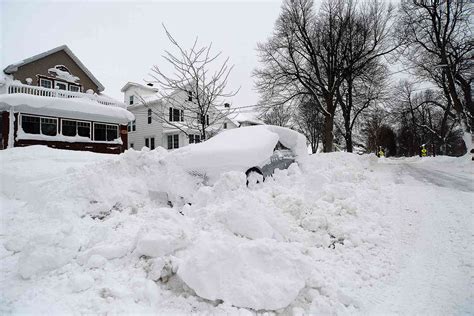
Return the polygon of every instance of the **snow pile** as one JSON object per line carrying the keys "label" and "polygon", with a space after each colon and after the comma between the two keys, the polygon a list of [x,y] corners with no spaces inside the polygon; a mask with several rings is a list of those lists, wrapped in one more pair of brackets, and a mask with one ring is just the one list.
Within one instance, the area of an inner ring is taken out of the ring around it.
{"label": "snow pile", "polygon": [[[1,313],[78,313],[244,314],[271,311],[281,314],[306,314],[403,313],[395,297],[408,290],[404,288],[387,289],[387,284],[396,284],[406,264],[400,252],[408,248],[407,259],[420,250],[411,246],[422,240],[421,247],[429,247],[429,238],[423,238],[416,225],[430,220],[429,211],[441,212],[434,203],[423,209],[424,202],[416,200],[421,192],[426,198],[435,191],[419,191],[420,182],[404,174],[408,167],[367,156],[339,153],[316,155],[304,158],[286,170],[278,170],[262,184],[252,188],[247,188],[245,174],[235,171],[222,174],[212,186],[203,185],[200,178],[189,176],[173,159],[174,155],[160,148],[152,151],[130,151],[118,156],[57,150],[34,146],[0,152],[2,190],[0,196],[2,223],[0,227]],[[453,203],[456,198],[462,200],[451,209],[463,211],[470,193],[442,188],[437,192]],[[452,296],[450,287],[448,298],[460,309],[429,309],[441,315],[469,310],[462,295]],[[465,246],[472,244],[468,240],[442,249],[470,253]],[[426,281],[435,279],[427,273],[436,269],[414,271],[404,277],[410,281],[426,270]],[[452,261],[465,277],[470,264],[467,258],[464,263]],[[454,218],[446,229],[453,229],[453,233],[440,234],[439,238],[456,233]],[[457,274],[452,274],[458,284],[464,284]],[[401,223],[408,219],[409,223],[401,230]],[[431,256],[429,262],[441,263]]]}
{"label": "snow pile", "polygon": [[291,244],[282,244],[275,241],[262,239],[254,241],[247,241],[243,239],[229,236],[203,235],[195,244],[187,254],[177,272],[179,277],[201,297],[211,300],[219,299],[240,307],[247,307],[256,310],[275,310],[287,307],[305,286],[306,272],[303,268],[304,257],[298,249]]}

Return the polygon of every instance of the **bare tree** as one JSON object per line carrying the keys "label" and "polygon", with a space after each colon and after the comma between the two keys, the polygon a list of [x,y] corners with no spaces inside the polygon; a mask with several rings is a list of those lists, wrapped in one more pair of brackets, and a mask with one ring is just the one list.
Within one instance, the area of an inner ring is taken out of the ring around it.
{"label": "bare tree", "polygon": [[267,107],[265,110],[260,116],[260,119],[266,124],[281,126],[286,127],[290,127],[292,116],[292,110],[287,106],[281,104],[268,109]]}
{"label": "bare tree", "polygon": [[[262,67],[256,70],[257,88],[261,93],[263,102],[269,107],[288,103],[302,96],[318,101],[313,103],[324,117],[323,142],[324,152],[332,152],[334,136],[334,117],[338,103],[337,94],[346,80],[350,78],[350,83],[363,72],[367,65],[393,50],[388,44],[390,33],[388,22],[391,16],[391,10],[386,10],[381,1],[371,0],[365,9],[370,10],[364,15],[359,17],[355,2],[340,0],[323,1],[319,11],[315,14],[312,0],[286,0],[283,5],[281,13],[277,21],[274,33],[268,41],[257,46]],[[352,102],[347,108],[347,114],[352,112]]]}
{"label": "bare tree", "polygon": [[452,146],[451,142],[456,138],[457,130],[460,126],[458,117],[454,113],[450,99],[446,99],[446,95],[440,90],[429,89],[417,90],[416,86],[413,82],[405,81],[401,81],[394,91],[392,113],[399,121],[404,122],[403,128],[410,131],[412,143],[409,151],[414,153],[421,144],[427,144],[432,145],[434,149],[442,154],[447,154],[448,148]]}
{"label": "bare tree", "polygon": [[297,110],[294,116],[295,128],[304,135],[305,135],[311,147],[312,153],[316,153],[318,149],[322,136],[323,131],[324,117],[322,113],[318,110],[319,106],[312,104],[312,102],[319,102],[316,100],[308,101],[303,101],[298,105]]}
{"label": "bare tree", "polygon": [[152,110],[154,115],[159,121],[179,130],[188,135],[192,133],[199,133],[201,140],[205,139],[217,129],[221,128],[223,122],[231,113],[230,108],[224,106],[225,99],[235,95],[238,91],[226,91],[228,79],[233,67],[229,65],[229,57],[222,62],[218,62],[221,52],[215,54],[211,53],[212,43],[206,46],[198,47],[198,37],[190,49],[184,49],[173,37],[163,24],[166,35],[178,53],[173,53],[167,50],[162,56],[167,63],[172,66],[173,74],[166,74],[159,65],[154,65],[150,74],[152,78],[151,82],[159,85],[160,107],[151,106],[151,103],[142,98],[142,102]]}
{"label": "bare tree", "polygon": [[411,0],[402,0],[400,13],[402,37],[408,39],[405,48],[405,55],[407,60],[416,70],[416,75],[430,80],[442,88],[445,96],[449,101],[460,120],[465,132],[471,132],[471,124],[474,114],[471,86],[473,77],[472,75],[474,43],[470,21],[472,13],[472,4],[467,0],[427,0],[423,1]]}

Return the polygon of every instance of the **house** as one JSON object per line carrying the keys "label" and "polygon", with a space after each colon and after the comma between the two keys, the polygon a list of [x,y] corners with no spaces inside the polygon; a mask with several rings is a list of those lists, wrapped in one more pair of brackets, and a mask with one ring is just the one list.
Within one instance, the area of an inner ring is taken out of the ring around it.
{"label": "house", "polygon": [[[127,109],[135,115],[135,120],[130,123],[128,128],[129,142],[129,148],[134,148],[138,150],[144,147],[152,149],[160,146],[170,150],[185,146],[192,143],[198,143],[202,140],[198,128],[192,128],[192,126],[197,126],[198,118],[194,117],[196,113],[182,109],[189,108],[193,101],[192,93],[184,91],[177,91],[172,95],[174,102],[174,106],[164,100],[159,94],[157,89],[152,84],[144,85],[132,82],[127,82],[121,90],[124,94],[124,102],[128,105]],[[216,133],[224,129],[236,128],[237,126],[233,121],[227,118],[217,120],[205,130],[209,133]],[[213,123],[212,115],[218,113],[219,109],[214,107],[206,119],[205,117],[205,124]],[[177,107],[176,103],[182,102],[187,102],[186,107]]]}
{"label": "house", "polygon": [[105,153],[120,153],[127,149],[127,123],[135,118],[126,109],[126,105],[103,94],[104,87],[71,51],[65,44],[53,49],[8,66],[3,70],[4,78],[0,78],[0,149],[33,145],[44,145],[60,149],[83,150]]}

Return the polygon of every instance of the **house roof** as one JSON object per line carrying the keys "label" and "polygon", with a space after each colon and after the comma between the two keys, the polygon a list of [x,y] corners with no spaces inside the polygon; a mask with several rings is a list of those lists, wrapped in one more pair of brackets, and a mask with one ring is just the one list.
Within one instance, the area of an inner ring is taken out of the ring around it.
{"label": "house roof", "polygon": [[9,65],[3,70],[5,74],[11,74],[17,72],[18,68],[26,64],[28,64],[45,57],[59,51],[64,50],[69,57],[77,64],[97,86],[99,93],[105,89],[104,87],[85,66],[69,48],[66,44],[61,46],[57,47],[42,53],[36,55],[13,64]]}
{"label": "house roof", "polygon": [[132,86],[138,87],[149,90],[154,92],[158,92],[159,90],[156,88],[145,85],[140,84],[138,83],[132,82],[128,82],[122,87],[121,92],[125,92],[126,90]]}

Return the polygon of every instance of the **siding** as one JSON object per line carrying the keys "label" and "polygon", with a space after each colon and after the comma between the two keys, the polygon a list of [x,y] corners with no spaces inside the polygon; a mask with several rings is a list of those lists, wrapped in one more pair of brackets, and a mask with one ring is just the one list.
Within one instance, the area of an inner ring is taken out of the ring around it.
{"label": "siding", "polygon": [[98,87],[93,82],[64,50],[62,50],[45,57],[19,67],[17,71],[13,75],[14,79],[19,80],[26,85],[26,78],[30,78],[33,80],[31,85],[38,86],[38,79],[37,75],[42,75],[48,77],[55,77],[48,73],[48,69],[58,65],[63,65],[68,68],[72,75],[79,77],[81,79],[76,83],[82,85],[82,92],[86,92],[89,88],[98,94]]}
{"label": "siding", "polygon": [[[128,145],[130,149],[132,142],[134,145],[134,150],[141,150],[145,145],[145,138],[154,137],[155,139],[155,147],[160,146],[167,148],[163,141],[163,137],[162,135],[163,131],[162,124],[158,122],[156,118],[152,116],[152,123],[148,125],[148,108],[142,105],[140,105],[135,107],[127,109],[135,115],[136,123],[136,131],[132,131],[128,133]],[[157,106],[156,104],[153,106]]]}

